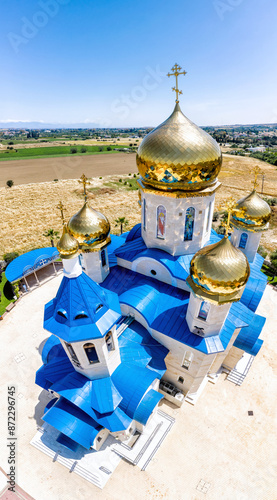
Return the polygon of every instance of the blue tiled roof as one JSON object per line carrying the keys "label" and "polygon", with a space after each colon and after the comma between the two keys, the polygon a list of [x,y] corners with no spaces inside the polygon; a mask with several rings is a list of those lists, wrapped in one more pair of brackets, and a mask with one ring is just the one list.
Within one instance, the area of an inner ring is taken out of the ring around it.
{"label": "blue tiled roof", "polygon": [[50,360],[51,359],[55,357],[59,357],[60,353],[62,355],[64,350],[61,344],[59,339],[54,335],[51,335],[47,340],[43,347],[41,357],[42,355],[42,360],[44,364],[47,364]]}
{"label": "blue tiled roof", "polygon": [[[69,342],[98,338],[102,336],[114,325],[121,315],[117,294],[113,293],[106,293],[103,289],[84,273],[75,278],[68,278],[64,276],[55,299],[49,302],[45,307],[44,328],[59,337]],[[85,318],[75,318],[80,314],[86,314]],[[66,317],[59,315],[64,314]]]}
{"label": "blue tiled roof", "polygon": [[141,237],[141,223],[138,223],[132,228],[128,234],[127,239],[126,237],[126,242],[128,242],[136,239],[140,237]]}
{"label": "blue tiled roof", "polygon": [[34,270],[44,265],[44,261],[50,260],[55,260],[59,255],[57,248],[53,247],[47,247],[34,250],[21,255],[12,261],[7,267],[5,271],[5,275],[8,281],[12,282],[16,281],[20,279],[26,274],[30,274]]}

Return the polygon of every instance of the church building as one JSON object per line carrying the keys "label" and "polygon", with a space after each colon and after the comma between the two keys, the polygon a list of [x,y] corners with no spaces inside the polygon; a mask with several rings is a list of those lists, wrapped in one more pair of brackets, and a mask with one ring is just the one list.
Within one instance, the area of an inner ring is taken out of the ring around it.
{"label": "church building", "polygon": [[110,434],[123,443],[136,433],[143,434],[163,397],[178,405],[196,402],[207,380],[214,380],[222,370],[231,372],[245,353],[255,358],[264,342],[259,338],[266,319],[255,313],[267,283],[266,276],[260,271],[263,259],[257,252],[262,231],[267,229],[271,209],[255,190],[237,202],[228,201],[226,206],[228,217],[224,235],[219,235],[212,229],[215,195],[220,186],[218,178],[222,163],[222,153],[216,141],[184,115],[179,104],[178,78],[181,68],[176,64],[171,71],[176,78],[176,104],[170,117],[149,133],[140,144],[137,155],[139,200],[142,221],[120,237],[111,235],[109,222],[105,216],[90,206],[86,190],[87,178],[82,176],[85,198],[83,207],[66,222],[61,205],[63,233],[57,247],[63,262],[63,278],[56,296],[45,306],[44,327],[51,335],[44,346],[42,354],[43,365],[36,374],[36,384],[56,395],[45,408],[43,420],[59,431],[57,442],[73,451],[80,448],[99,450]]}

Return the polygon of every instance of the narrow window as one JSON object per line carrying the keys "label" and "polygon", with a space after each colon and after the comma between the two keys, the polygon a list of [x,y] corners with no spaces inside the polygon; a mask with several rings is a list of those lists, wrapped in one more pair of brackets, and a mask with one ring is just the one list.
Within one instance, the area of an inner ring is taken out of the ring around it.
{"label": "narrow window", "polygon": [[82,312],[81,312],[77,314],[74,319],[76,320],[79,319],[88,318],[88,315],[86,313]]}
{"label": "narrow window", "polygon": [[182,363],[182,367],[186,369],[188,371],[191,364],[193,359],[193,354],[189,351],[185,351],[184,357]]}
{"label": "narrow window", "polygon": [[146,201],[144,197],[143,202],[143,228],[145,232],[146,229]]}
{"label": "narrow window", "polygon": [[202,301],[200,306],[199,315],[198,313],[198,318],[200,318],[206,321],[208,314],[208,313],[210,309],[210,304],[208,302]]}
{"label": "narrow window", "polygon": [[71,344],[65,342],[65,344],[69,353],[71,357],[73,362],[76,364],[80,365],[79,361],[75,352]]}
{"label": "narrow window", "polygon": [[86,343],[83,347],[85,351],[87,357],[90,364],[98,363],[99,361],[95,346],[91,343]]}
{"label": "narrow window", "polygon": [[101,251],[101,257],[102,267],[105,267],[107,262],[106,259],[106,253],[105,249]]}
{"label": "narrow window", "polygon": [[206,223],[206,232],[208,232],[210,219],[211,215],[211,212],[212,202],[209,203],[207,218]]}
{"label": "narrow window", "polygon": [[157,238],[163,239],[165,238],[165,234],[166,216],[166,210],[164,206],[161,205],[157,207]]}
{"label": "narrow window", "polygon": [[195,210],[193,207],[189,207],[186,211],[185,225],[184,234],[184,241],[189,241],[193,239],[194,222],[195,214]]}
{"label": "narrow window", "polygon": [[242,233],[240,238],[239,247],[240,248],[245,249],[246,247],[248,236],[248,234],[246,233]]}
{"label": "narrow window", "polygon": [[97,313],[101,308],[102,310],[103,304],[99,304],[96,308],[95,312]]}
{"label": "narrow window", "polygon": [[115,349],[113,340],[112,333],[110,330],[106,335],[105,339],[108,351],[109,352],[113,351]]}

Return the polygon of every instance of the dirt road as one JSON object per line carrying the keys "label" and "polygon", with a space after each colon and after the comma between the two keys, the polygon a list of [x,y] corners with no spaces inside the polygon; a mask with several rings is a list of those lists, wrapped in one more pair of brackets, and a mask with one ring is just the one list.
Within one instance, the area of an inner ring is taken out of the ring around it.
{"label": "dirt road", "polygon": [[56,158],[48,158],[25,160],[0,161],[0,187],[5,186],[8,179],[12,179],[15,185],[52,181],[55,179],[70,179],[79,178],[84,171],[88,177],[94,177],[118,174],[125,174],[137,172],[135,154],[131,153],[115,153],[111,154],[102,154],[82,156],[75,156]]}

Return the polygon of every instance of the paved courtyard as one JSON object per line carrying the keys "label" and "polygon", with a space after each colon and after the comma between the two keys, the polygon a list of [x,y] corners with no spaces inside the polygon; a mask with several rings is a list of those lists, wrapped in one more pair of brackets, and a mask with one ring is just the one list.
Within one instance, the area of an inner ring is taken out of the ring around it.
{"label": "paved courtyard", "polygon": [[277,472],[276,430],[277,355],[277,292],[268,286],[257,312],[267,316],[267,322],[262,333],[265,343],[255,360],[246,379],[240,387],[228,382],[225,373],[221,375],[215,385],[209,383],[195,406],[185,403],[179,410],[165,401],[159,408],[175,418],[175,424],[145,471],[122,460],[102,491],[76,474],[71,474],[67,468],[29,444],[42,423],[41,418],[45,405],[49,400],[47,394],[34,384],[35,373],[41,364],[40,353],[45,340],[49,335],[42,328],[44,304],[54,296],[61,280],[58,276],[25,296],[0,324],[0,334],[2,339],[0,372],[1,394],[0,434],[1,438],[0,465],[8,473],[7,430],[7,386],[16,386],[17,420],[17,484],[36,500],[89,500],[93,499],[114,500],[132,499],[201,500],[275,500],[277,496],[276,476]]}

